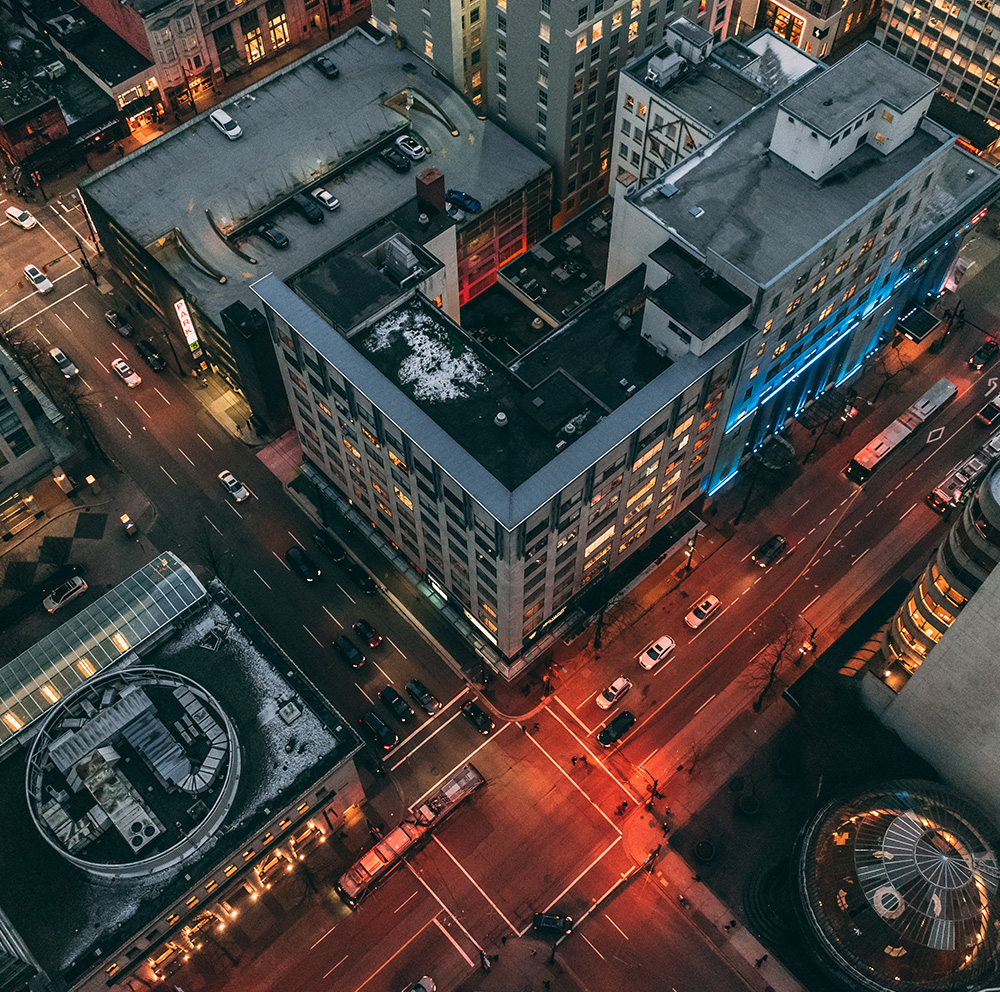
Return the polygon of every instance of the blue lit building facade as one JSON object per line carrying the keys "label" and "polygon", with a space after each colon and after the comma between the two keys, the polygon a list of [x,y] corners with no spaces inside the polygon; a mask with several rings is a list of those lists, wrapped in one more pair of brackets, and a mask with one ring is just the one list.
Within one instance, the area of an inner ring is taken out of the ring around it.
{"label": "blue lit building facade", "polygon": [[[750,301],[741,329],[750,333],[730,373],[724,427],[704,489],[711,495],[735,477],[744,458],[827,389],[848,382],[893,332],[899,312],[942,288],[966,235],[1000,183],[997,172],[958,148],[952,135],[924,116],[936,88],[930,79],[867,43],[832,67],[818,67],[716,136],[711,142],[649,184],[620,196],[611,256],[624,266],[646,254],[648,272],[658,273],[647,288],[671,330],[666,347],[671,356],[720,342],[700,339],[697,320],[705,314],[689,297],[703,288],[676,277],[682,268],[698,271],[700,284],[716,296],[726,287]],[[649,261],[665,255],[665,242],[685,264],[666,265],[666,281]]]}

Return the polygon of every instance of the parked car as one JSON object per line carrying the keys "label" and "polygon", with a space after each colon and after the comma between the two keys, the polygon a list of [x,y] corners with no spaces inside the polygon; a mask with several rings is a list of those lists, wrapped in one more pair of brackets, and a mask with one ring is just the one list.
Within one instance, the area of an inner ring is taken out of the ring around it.
{"label": "parked car", "polygon": [[312,197],[325,208],[331,211],[339,209],[340,203],[336,197],[323,188],[318,188],[312,191]]}
{"label": "parked car", "polygon": [[403,992],[436,992],[437,987],[432,978],[424,976],[418,981],[413,983],[401,991]]}
{"label": "parked car", "polygon": [[981,370],[986,364],[994,358],[1000,350],[1000,345],[995,338],[988,336],[984,342],[968,360],[968,365],[972,368],[977,371]]}
{"label": "parked car", "polygon": [[135,341],[135,346],[140,356],[151,369],[153,372],[159,372],[166,369],[166,363],[151,339]]}
{"label": "parked car", "polygon": [[692,609],[685,617],[685,622],[691,629],[697,629],[716,613],[720,605],[720,600],[716,596],[709,594]]}
{"label": "parked car", "polygon": [[368,711],[362,717],[360,722],[376,745],[387,751],[392,749],[398,742],[398,736],[381,718],[375,711]]}
{"label": "parked car", "polygon": [[289,246],[289,240],[285,234],[273,224],[265,223],[258,228],[258,233],[275,248],[284,249]]}
{"label": "parked car", "polygon": [[352,628],[362,641],[366,642],[371,649],[376,648],[381,644],[383,639],[381,634],[366,620],[362,618],[354,623]]}
{"label": "parked car", "polygon": [[325,218],[324,212],[312,198],[308,197],[301,193],[297,193],[291,199],[291,205],[311,224],[316,224],[324,222]]}
{"label": "parked car", "polygon": [[321,55],[316,57],[312,60],[313,65],[326,77],[330,79],[334,79],[339,77],[339,69],[333,61],[325,56]]}
{"label": "parked car", "polygon": [[363,666],[366,659],[363,653],[351,639],[350,637],[345,634],[336,638],[333,642],[333,646],[336,652],[353,668],[359,668]]}
{"label": "parked car", "polygon": [[371,595],[376,591],[377,587],[376,583],[363,567],[356,565],[348,565],[348,572],[359,589],[367,595]]}
{"label": "parked car", "polygon": [[673,651],[675,647],[675,642],[669,635],[664,635],[649,643],[637,656],[638,663],[643,669],[651,670]]}
{"label": "parked car", "polygon": [[20,207],[10,206],[5,211],[6,216],[9,221],[19,227],[26,230],[35,227],[37,223],[36,218],[30,213]]}
{"label": "parked car", "polygon": [[426,154],[426,150],[424,146],[411,135],[405,134],[397,137],[395,141],[396,147],[412,160],[418,161],[424,158]]}
{"label": "parked car", "polygon": [[86,581],[79,576],[74,576],[55,588],[43,599],[43,606],[50,613],[56,612],[73,599],[85,592],[88,587]]}
{"label": "parked car", "polygon": [[621,739],[635,723],[635,715],[629,711],[625,710],[616,715],[597,735],[598,742],[605,747],[610,747]]}
{"label": "parked car", "polygon": [[114,358],[111,363],[112,368],[125,383],[128,388],[134,388],[141,384],[142,381],[140,376],[134,372],[125,360],[121,358]]}
{"label": "parked car", "polygon": [[365,36],[373,45],[380,45],[384,43],[386,39],[386,34],[376,26],[371,23],[366,21],[358,25],[359,32]]}
{"label": "parked car", "polygon": [[33,289],[40,294],[46,294],[54,289],[54,285],[38,267],[32,264],[27,264],[23,269],[24,274]]}
{"label": "parked car", "polygon": [[243,132],[239,124],[224,110],[220,108],[213,111],[210,115],[210,119],[214,126],[224,134],[229,140],[235,140],[242,136]]}
{"label": "parked car", "polygon": [[766,568],[784,556],[789,546],[787,541],[781,534],[776,534],[760,545],[752,554],[751,560],[760,567]]}
{"label": "parked car", "polygon": [[316,531],[313,535],[314,541],[320,549],[330,557],[335,562],[340,562],[346,557],[346,553],[342,546],[332,537],[326,531]]}
{"label": "parked car", "polygon": [[52,347],[49,351],[49,355],[62,372],[65,378],[69,379],[78,374],[78,369],[60,348],[56,347]]}
{"label": "parked car", "polygon": [[448,189],[446,193],[446,201],[451,203],[465,211],[472,213],[477,213],[481,211],[482,205],[478,199],[463,191],[455,189]]}
{"label": "parked car", "polygon": [[632,683],[628,678],[622,675],[596,696],[596,704],[603,709],[608,709],[631,689]]}
{"label": "parked car", "polygon": [[465,218],[465,213],[459,208],[452,203],[446,202],[445,209],[449,217],[457,223],[462,222]]}
{"label": "parked car", "polygon": [[991,427],[997,425],[1000,420],[1000,398],[994,398],[981,409],[977,414],[977,418]]}
{"label": "parked car", "polygon": [[132,337],[133,330],[129,323],[124,319],[118,311],[114,310],[108,310],[104,315],[106,323],[119,334],[124,337]]}
{"label": "parked car", "polygon": [[557,932],[565,934],[571,933],[573,925],[573,917],[547,912],[534,914],[532,930],[536,932],[542,931]]}
{"label": "parked car", "polygon": [[428,715],[432,715],[441,708],[441,704],[437,699],[426,687],[421,681],[414,679],[407,682],[405,686],[406,691]]}
{"label": "parked car", "polygon": [[285,559],[290,563],[292,568],[307,582],[313,582],[319,579],[322,573],[318,567],[305,553],[298,545],[294,545],[285,551]]}
{"label": "parked car", "polygon": [[379,153],[380,157],[396,171],[402,173],[408,172],[411,167],[411,160],[395,147],[391,146],[384,149]]}
{"label": "parked car", "polygon": [[235,477],[229,470],[224,470],[217,475],[220,483],[226,492],[233,497],[236,502],[241,502],[249,498],[250,493],[246,486],[238,480]]}
{"label": "parked car", "polygon": [[494,728],[494,723],[489,717],[475,702],[468,701],[461,706],[461,712],[472,724],[478,732],[484,735],[488,735]]}
{"label": "parked car", "polygon": [[414,713],[412,709],[402,696],[391,686],[387,686],[379,694],[380,699],[401,723],[405,723],[414,717]]}

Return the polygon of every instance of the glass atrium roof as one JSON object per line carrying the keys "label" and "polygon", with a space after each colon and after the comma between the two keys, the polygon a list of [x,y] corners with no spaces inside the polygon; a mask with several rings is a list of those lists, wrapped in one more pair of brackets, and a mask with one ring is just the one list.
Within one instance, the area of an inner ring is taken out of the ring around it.
{"label": "glass atrium roof", "polygon": [[39,718],[50,708],[88,679],[112,666],[127,653],[137,649],[207,595],[207,591],[187,565],[170,552],[165,552],[127,578],[0,669],[0,749],[21,730]]}

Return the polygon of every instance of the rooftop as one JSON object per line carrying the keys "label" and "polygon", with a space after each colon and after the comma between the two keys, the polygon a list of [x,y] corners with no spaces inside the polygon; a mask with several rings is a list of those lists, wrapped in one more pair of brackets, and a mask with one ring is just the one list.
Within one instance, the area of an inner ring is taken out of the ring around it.
{"label": "rooftop", "polygon": [[[352,731],[305,686],[280,673],[289,666],[270,656],[270,647],[256,643],[221,604],[212,602],[179,627],[175,635],[142,659],[143,669],[123,669],[126,679],[154,667],[154,682],[173,675],[200,685],[219,703],[235,729],[241,760],[235,797],[220,829],[199,847],[193,858],[174,868],[99,884],[91,874],[74,866],[43,837],[32,818],[25,795],[26,752],[16,751],[0,764],[0,788],[5,799],[0,815],[0,830],[10,851],[16,851],[18,870],[5,872],[0,880],[0,907],[48,974],[65,973],[70,980],[113,942],[146,925],[169,902],[180,897],[196,880],[244,842],[280,805],[299,795],[308,785],[360,746]],[[178,699],[158,689],[147,693],[153,707],[144,707],[128,731],[114,736],[115,746],[135,760],[117,765],[119,772],[141,784],[143,797],[155,777],[136,757],[144,748],[152,755],[158,740],[150,736],[160,715],[178,717]],[[194,815],[200,804],[193,798],[184,811],[165,794],[160,819],[169,814],[168,832]],[[78,633],[72,620],[59,629],[68,642]],[[173,722],[157,725],[172,736]],[[157,770],[165,766],[161,748]],[[188,709],[198,721],[196,706]],[[87,765],[88,774],[101,770]]]}
{"label": "rooftop", "polygon": [[[995,181],[995,174],[981,162],[956,149],[935,125],[923,126],[887,156],[864,144],[818,182],[768,150],[780,104],[774,97],[659,178],[628,197],[666,229],[671,229],[703,256],[712,250],[763,287],[887,192],[932,155],[942,155],[947,165],[936,176],[936,191],[954,206],[986,191]],[[970,167],[975,172],[971,178],[964,178]],[[946,167],[956,157],[956,169]]]}
{"label": "rooftop", "polygon": [[669,276],[650,296],[664,312],[675,319],[683,328],[702,340],[707,339],[735,316],[752,301],[670,240],[650,254],[650,259],[665,269]]}
{"label": "rooftop", "polygon": [[884,102],[901,113],[936,89],[937,84],[926,75],[900,61],[871,42],[867,42],[852,51],[823,73],[797,89],[793,94],[782,101],[782,108],[814,129],[831,138],[878,104]]}
{"label": "rooftop", "polygon": [[[147,246],[209,318],[217,321],[219,311],[238,299],[253,306],[250,284],[270,271],[283,280],[415,197],[415,176],[432,164],[443,170],[447,186],[466,190],[489,208],[550,168],[544,161],[492,123],[477,118],[468,102],[420,61],[390,45],[374,46],[355,30],[244,90],[224,107],[244,130],[242,138],[229,142],[204,115],[178,127],[80,185],[86,196],[92,197],[136,240]],[[397,174],[374,153],[408,127],[408,113],[413,131],[431,151],[406,174]],[[287,207],[293,192],[326,186],[341,201],[341,209],[326,216],[324,223],[313,225]],[[274,249],[253,232],[265,218],[274,221],[290,240],[288,249]],[[340,68],[340,78],[328,81],[309,63],[320,53],[330,55]],[[200,267],[177,242],[181,239],[205,264]],[[211,216],[226,237],[213,230]]]}

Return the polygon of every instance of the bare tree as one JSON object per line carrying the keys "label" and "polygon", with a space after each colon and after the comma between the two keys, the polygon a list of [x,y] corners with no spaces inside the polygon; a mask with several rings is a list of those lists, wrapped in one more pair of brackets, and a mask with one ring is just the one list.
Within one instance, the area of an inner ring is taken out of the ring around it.
{"label": "bare tree", "polygon": [[610,634],[612,639],[616,636],[631,628],[634,624],[643,614],[644,610],[640,603],[629,594],[626,594],[608,604],[603,613],[603,627],[606,634]]}
{"label": "bare tree", "polygon": [[[904,372],[912,372],[910,364],[903,359],[898,350],[898,343],[894,343],[891,347],[884,348],[880,350],[874,364],[874,370],[882,375],[883,379],[871,400],[872,404],[877,401],[882,392],[896,376]],[[894,360],[890,360],[890,356],[894,356]]]}
{"label": "bare tree", "polygon": [[782,663],[797,663],[801,660],[798,654],[804,638],[797,622],[782,617],[782,625],[776,637],[760,653],[755,663],[747,673],[748,681],[758,693],[752,705],[753,712],[760,712],[768,696],[774,689],[779,680]]}
{"label": "bare tree", "polygon": [[189,532],[192,539],[194,553],[197,557],[198,562],[207,568],[227,586],[235,572],[235,560],[225,540],[211,525],[206,517],[201,516],[197,529]]}

